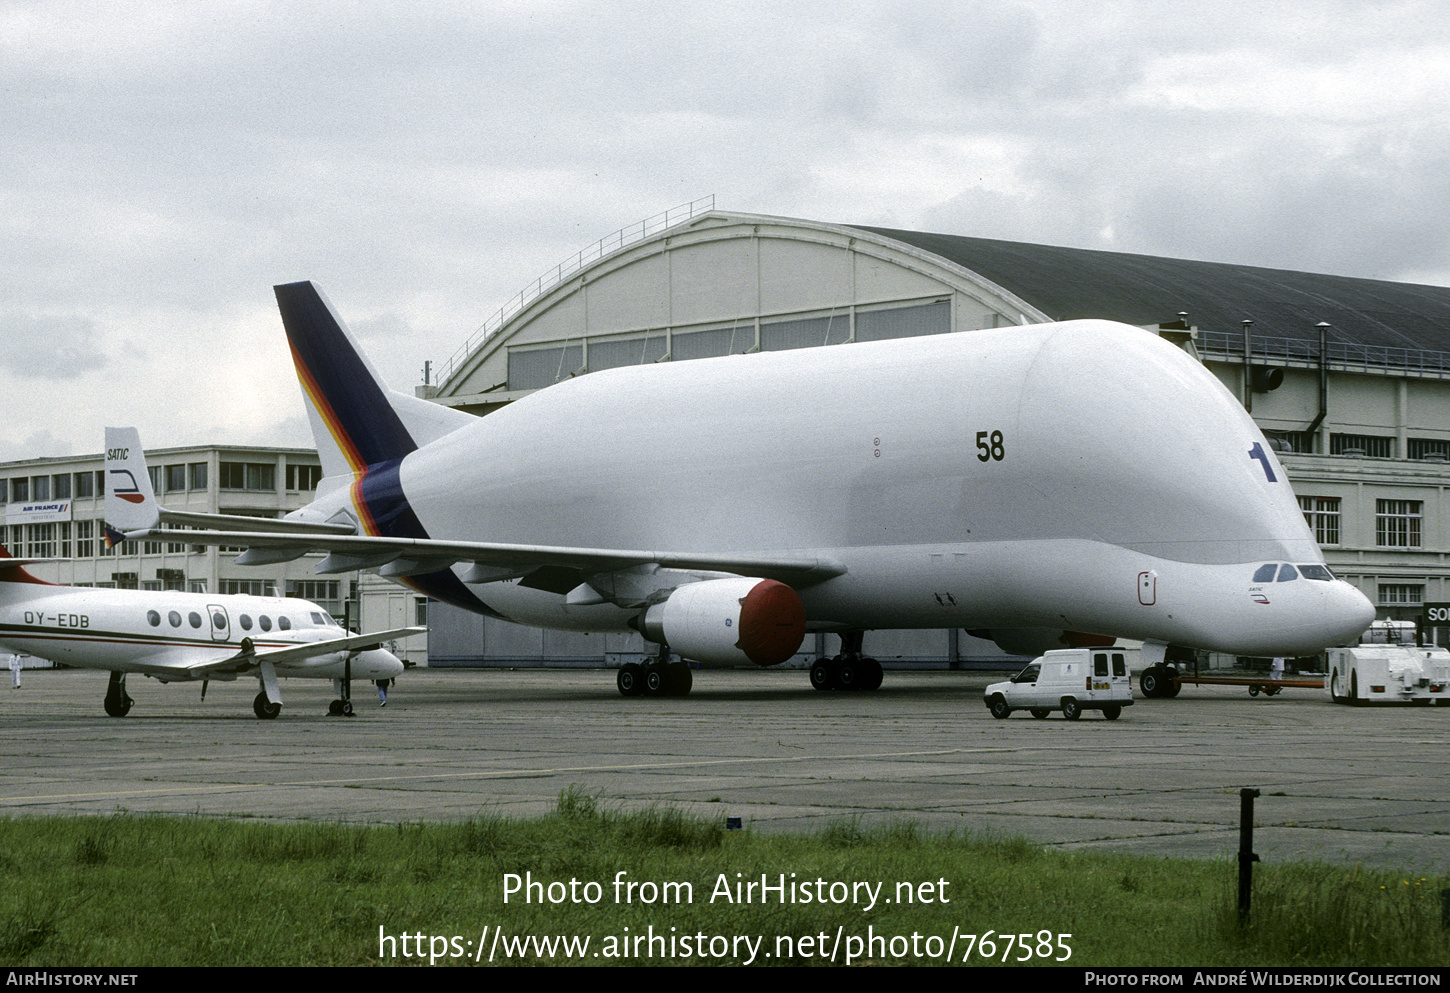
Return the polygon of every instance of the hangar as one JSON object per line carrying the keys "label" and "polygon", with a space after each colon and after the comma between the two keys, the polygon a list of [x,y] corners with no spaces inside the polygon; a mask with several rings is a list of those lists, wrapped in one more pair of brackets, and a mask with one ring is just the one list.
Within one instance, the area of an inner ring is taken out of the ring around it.
{"label": "hangar", "polygon": [[[478,330],[419,394],[480,416],[563,379],[624,365],[802,348],[1090,317],[1118,320],[1159,333],[1197,356],[1250,411],[1276,448],[1331,566],[1378,604],[1380,618],[1413,619],[1426,601],[1450,600],[1450,504],[1450,288],[719,211],[709,197],[648,219],[602,240],[535,281]],[[595,665],[645,651],[639,637],[530,630],[438,604],[429,612],[431,665]],[[996,646],[958,631],[873,633],[868,650],[880,659],[959,666],[1001,657]],[[850,404],[850,396],[812,396],[812,383],[802,381],[802,403]],[[803,645],[801,663],[836,650],[819,636]],[[640,437],[639,445],[668,444],[668,439]]]}

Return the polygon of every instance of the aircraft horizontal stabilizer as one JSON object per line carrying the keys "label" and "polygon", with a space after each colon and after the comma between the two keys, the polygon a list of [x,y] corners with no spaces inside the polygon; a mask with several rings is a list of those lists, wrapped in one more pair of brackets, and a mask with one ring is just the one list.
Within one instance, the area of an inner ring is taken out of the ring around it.
{"label": "aircraft horizontal stabilizer", "polygon": [[[339,565],[338,571],[382,567],[397,559],[433,562],[440,568],[463,561],[499,570],[495,578],[523,577],[542,569],[565,569],[590,575],[652,564],[675,569],[717,571],[777,580],[801,589],[846,573],[845,565],[824,557],[762,556],[609,549],[365,536],[199,531],[185,534],[188,543],[328,553],[328,559]],[[127,533],[126,538],[143,539],[174,536],[174,532],[147,530]]]}
{"label": "aircraft horizontal stabilizer", "polygon": [[271,532],[317,534],[352,535],[357,531],[352,525],[339,523],[301,521],[293,519],[273,519],[221,514],[212,514],[171,510],[160,508],[160,519],[164,523],[187,527],[209,529],[232,528]]}

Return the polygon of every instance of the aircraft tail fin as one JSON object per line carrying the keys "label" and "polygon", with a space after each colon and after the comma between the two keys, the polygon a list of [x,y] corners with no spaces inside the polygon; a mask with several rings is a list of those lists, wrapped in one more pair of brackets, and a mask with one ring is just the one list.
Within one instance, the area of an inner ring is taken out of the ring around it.
{"label": "aircraft tail fin", "polygon": [[104,537],[108,547],[113,547],[121,541],[125,532],[154,528],[159,524],[160,514],[137,428],[132,427],[120,428],[106,427],[105,432],[105,512]]}
{"label": "aircraft tail fin", "polygon": [[0,584],[9,583],[15,583],[41,585],[49,586],[54,584],[36,577],[23,568],[23,564],[38,560],[22,559],[17,559],[13,557],[3,543],[0,543]]}
{"label": "aircraft tail fin", "polygon": [[310,281],[274,286],[325,476],[356,475],[371,465],[400,459],[415,449],[475,421],[471,415],[390,390],[357,345],[342,319]]}

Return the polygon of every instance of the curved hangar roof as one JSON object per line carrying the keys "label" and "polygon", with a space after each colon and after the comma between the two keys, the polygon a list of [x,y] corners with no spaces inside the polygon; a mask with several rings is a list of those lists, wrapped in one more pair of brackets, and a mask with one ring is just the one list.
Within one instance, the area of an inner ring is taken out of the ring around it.
{"label": "curved hangar roof", "polygon": [[1185,310],[1196,327],[1237,333],[1244,318],[1255,320],[1254,334],[1311,339],[1320,320],[1331,323],[1335,340],[1415,349],[1450,350],[1450,289],[1298,272],[712,211],[620,248],[537,295],[444,374],[437,400],[480,413],[569,376],[615,366],[1087,317],[1107,318],[1139,325],[1157,325]]}

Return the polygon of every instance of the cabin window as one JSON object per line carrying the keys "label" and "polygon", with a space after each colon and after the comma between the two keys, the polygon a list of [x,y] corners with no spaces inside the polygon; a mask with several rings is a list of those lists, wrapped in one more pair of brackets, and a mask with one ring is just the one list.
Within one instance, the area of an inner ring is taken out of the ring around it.
{"label": "cabin window", "polygon": [[265,615],[261,615],[258,620],[261,631],[270,631],[272,627],[271,619]]}
{"label": "cabin window", "polygon": [[188,618],[190,625],[195,629],[201,628],[202,624],[202,620],[200,614],[194,611],[189,613]]}
{"label": "cabin window", "polygon": [[149,610],[147,613],[147,620],[150,626],[159,628],[161,621],[160,613],[155,610]]}
{"label": "cabin window", "polygon": [[225,615],[219,612],[212,614],[212,621],[215,628],[219,630],[225,629],[227,627],[227,623]]}
{"label": "cabin window", "polygon": [[252,620],[250,616],[242,613],[239,617],[240,624],[243,630],[251,630],[252,626]]}
{"label": "cabin window", "polygon": [[279,616],[278,621],[278,626],[279,630],[290,630],[292,626],[289,618],[285,616]]}
{"label": "cabin window", "polygon": [[169,612],[168,616],[168,620],[171,626],[178,629],[182,623],[181,615],[176,611],[174,610]]}

